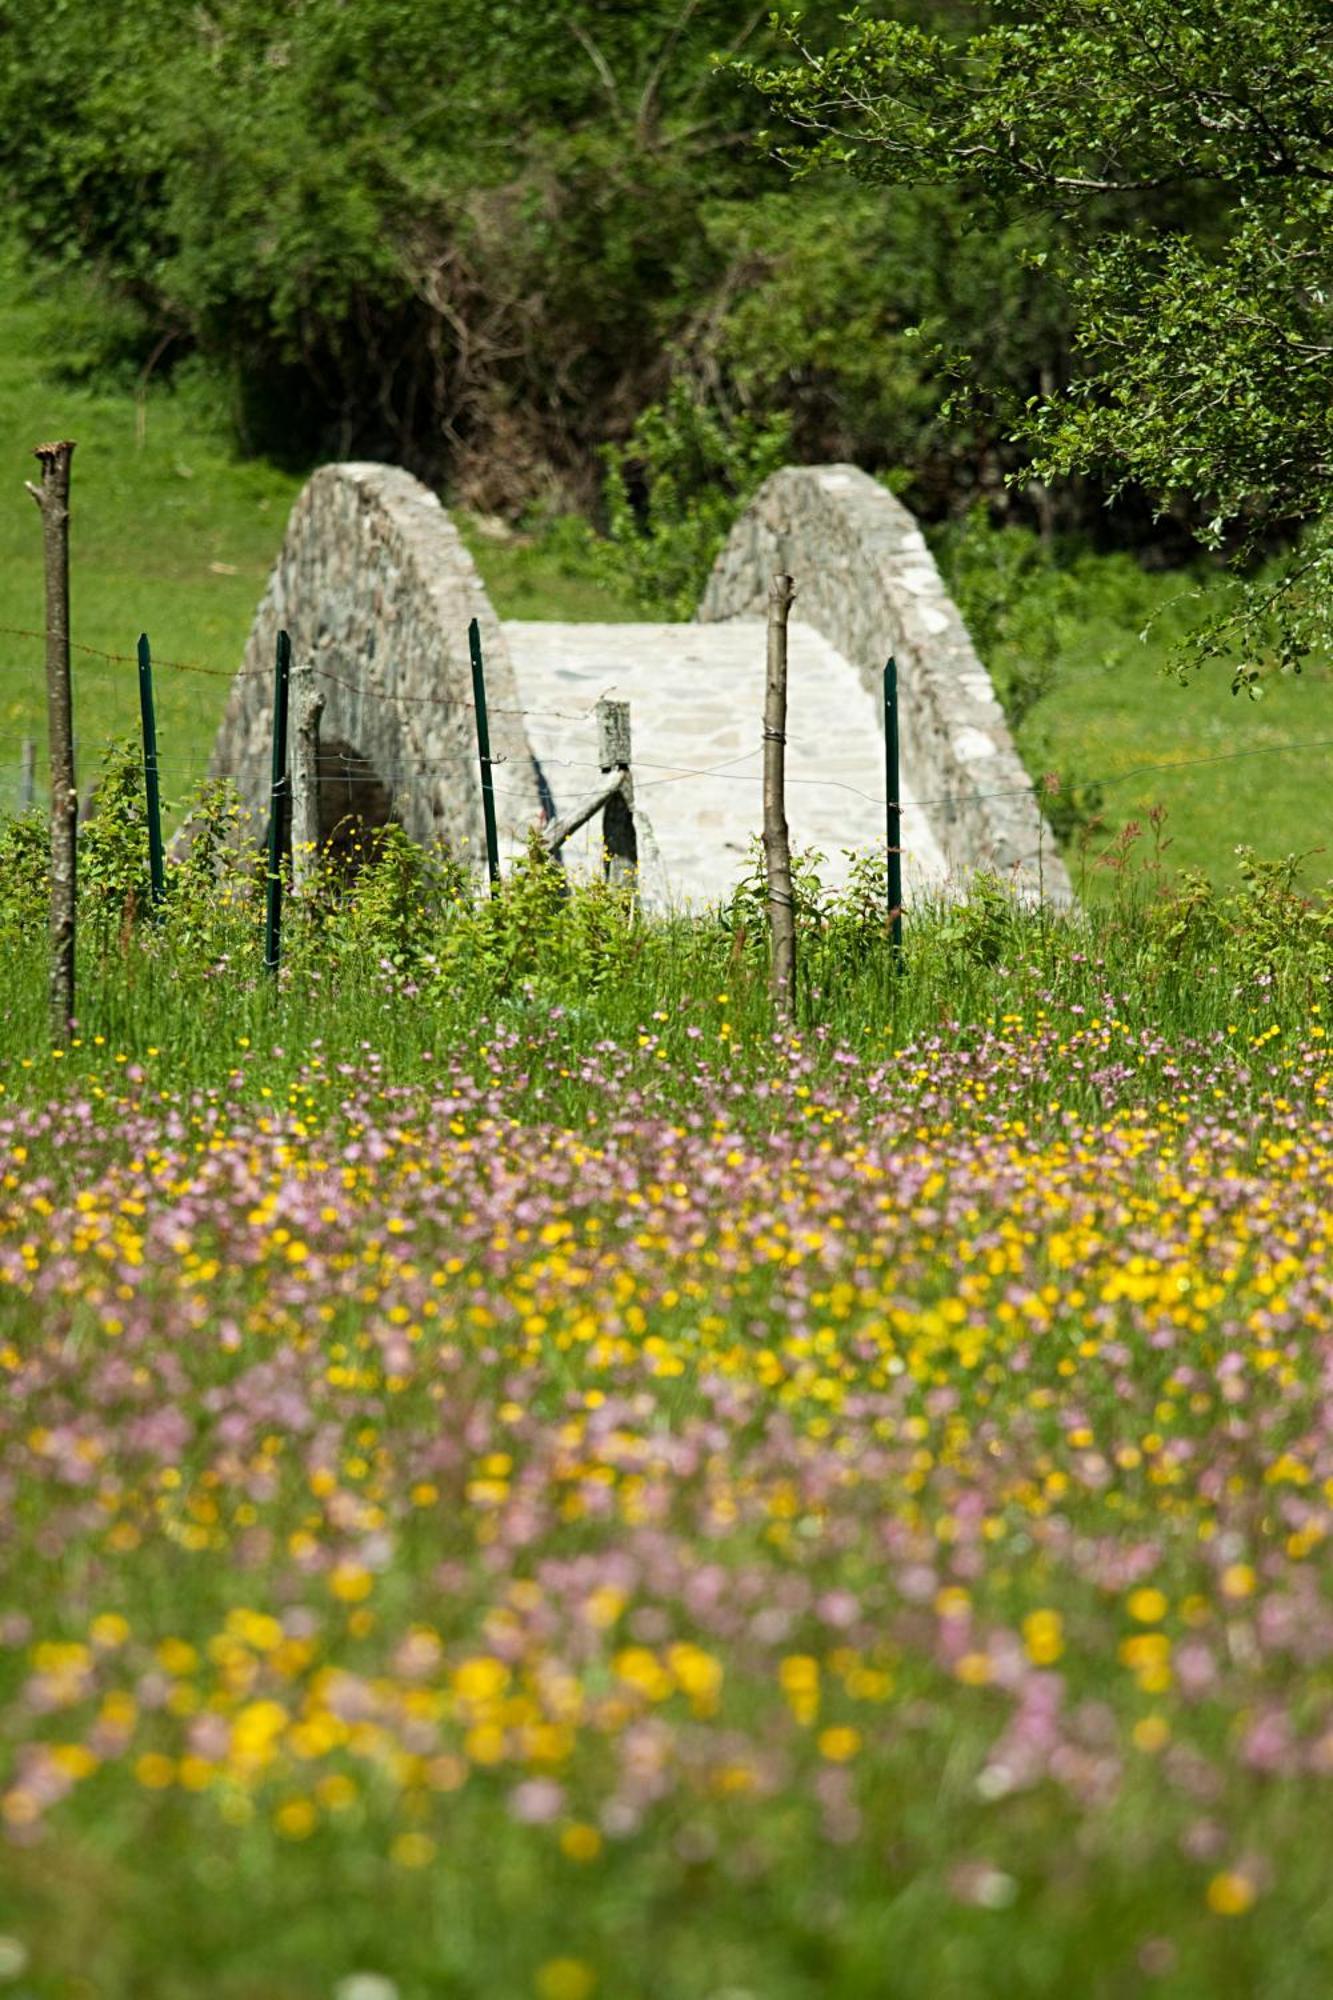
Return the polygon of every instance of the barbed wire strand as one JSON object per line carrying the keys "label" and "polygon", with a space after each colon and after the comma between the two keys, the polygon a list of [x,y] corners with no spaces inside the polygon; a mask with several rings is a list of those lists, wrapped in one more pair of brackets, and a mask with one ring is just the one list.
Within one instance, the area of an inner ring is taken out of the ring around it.
{"label": "barbed wire strand", "polygon": [[[475,713],[475,704],[463,698],[433,694],[417,696],[347,679],[316,663],[313,670],[317,678],[348,689],[355,694],[415,706],[451,708]],[[153,656],[152,669],[191,673],[229,682],[252,678],[272,682],[272,668],[231,670]],[[600,694],[581,712],[512,708],[488,704],[488,714],[517,718],[524,717],[582,722],[588,719],[595,711]],[[71,651],[107,664],[137,667],[137,656],[123,655],[70,640]],[[45,643],[46,632],[0,625],[0,636],[18,637]],[[0,671],[27,673],[33,669],[0,662]]]}
{"label": "barbed wire strand", "polygon": [[[1333,736],[1257,746],[1197,757],[1159,760],[1088,776],[1082,782],[1087,786],[1108,787],[1148,774],[1169,775],[1196,768],[1275,754],[1302,754],[1333,747]],[[319,775],[335,784],[341,779],[360,786],[374,783],[387,790],[401,789],[405,777],[428,777],[456,766],[475,767],[477,754],[470,751],[451,758],[391,767],[388,774],[368,759],[335,759],[322,764]],[[919,797],[904,796],[901,802],[903,813],[935,807],[956,806],[1015,797],[1053,795],[1043,780],[1017,786]],[[734,765],[759,752],[751,751],[713,767],[671,767],[667,776],[643,781],[638,789],[647,790],[673,783],[734,775]],[[841,780],[822,777],[795,777],[788,773],[787,784],[844,790],[884,811],[888,801]],[[197,784],[205,778],[246,782],[254,774],[241,768],[210,768],[183,774],[187,783]],[[602,770],[600,765],[544,759],[572,769]],[[514,799],[526,796],[519,786],[495,787],[496,791]],[[666,768],[634,760],[632,770]],[[7,782],[17,792],[20,780],[15,774]],[[169,765],[169,759],[159,759],[159,769]],[[12,737],[0,740],[20,743],[25,739]],[[39,767],[33,772],[36,780],[43,775]],[[506,760],[494,759],[497,768]]]}
{"label": "barbed wire strand", "polygon": [[[1260,756],[1301,753],[1333,747],[1333,736],[1264,744],[1188,758],[1169,758],[1089,775],[1080,781],[1086,787],[1116,785],[1140,776],[1175,772]],[[634,757],[632,769],[658,771],[665,775],[641,781],[644,790],[685,781],[734,776],[738,766],[761,754],[761,743],[710,766],[692,767]],[[1017,785],[902,798],[903,811],[967,805],[1006,798],[1053,795],[1046,779]],[[443,695],[416,696],[348,680],[317,664],[315,676],[362,696],[413,706],[459,709],[475,713],[475,703]],[[233,672],[196,663],[154,658],[153,667],[231,681],[240,678],[271,678],[270,669],[241,669]],[[888,801],[845,780],[826,776],[806,776],[787,772],[787,785],[842,790],[884,811]],[[450,757],[395,766],[394,785],[406,776],[427,776],[458,765],[476,765],[476,752],[471,749]],[[492,707],[488,712],[506,717],[587,722],[595,712],[599,695],[586,709],[575,711]],[[137,658],[71,641],[71,650],[109,665],[137,666]],[[353,765],[361,765],[383,785],[387,782],[371,759],[336,756],[328,765],[328,774],[337,779]],[[545,754],[533,759],[542,767],[601,772],[600,763]],[[0,635],[44,642],[45,632],[0,625]],[[210,768],[207,776],[245,781],[251,773]],[[33,738],[20,734],[5,734],[0,741],[20,745]],[[1113,671],[1114,663],[1083,672],[1099,674]],[[27,672],[31,669],[0,664],[0,671]],[[515,788],[506,788],[506,796],[520,796]],[[1061,681],[1083,677],[1069,673]]]}
{"label": "barbed wire strand", "polygon": [[[199,662],[180,661],[154,655],[153,666],[227,680],[256,678],[269,680],[273,670],[268,667],[231,669],[209,666]],[[1094,666],[1060,670],[1049,691],[1053,693],[1066,684],[1105,676],[1116,671],[1124,662],[1122,657],[1111,657]],[[137,666],[137,656],[119,654],[70,639],[71,651],[110,664]],[[0,635],[26,639],[44,643],[47,635],[44,630],[0,625]],[[428,704],[441,703],[470,709],[474,704],[461,699],[433,696],[392,696],[397,699]],[[315,671],[324,677],[360,692],[382,692],[363,688],[361,684],[342,680],[328,669],[316,666]],[[708,625],[695,626],[686,621],[682,623],[682,630],[709,631]],[[0,671],[25,671],[29,669],[0,662]],[[516,715],[543,713],[524,710],[498,710],[494,712]],[[547,711],[563,719],[583,719],[558,711]],[[757,630],[763,630],[763,620],[751,620]]]}

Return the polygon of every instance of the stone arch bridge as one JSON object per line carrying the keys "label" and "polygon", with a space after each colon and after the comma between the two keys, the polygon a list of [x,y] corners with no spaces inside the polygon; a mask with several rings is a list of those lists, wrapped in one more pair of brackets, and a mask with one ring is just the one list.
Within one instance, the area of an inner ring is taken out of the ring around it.
{"label": "stone arch bridge", "polygon": [[[422,843],[440,839],[482,861],[484,845],[467,629],[478,618],[484,651],[501,843],[514,854],[535,822],[562,813],[599,783],[594,703],[604,693],[630,702],[641,893],[652,907],[698,907],[726,895],[744,871],[759,824],[766,591],[773,571],[788,570],[798,585],[790,636],[788,815],[794,847],[820,850],[826,882],[845,880],[849,855],[882,846],[885,836],[881,671],[890,652],[899,664],[905,890],[909,900],[984,867],[1064,901],[1070,888],[987,674],[910,513],[854,466],[788,467],[770,478],[732,529],[693,621],[671,624],[565,624],[499,620],[455,525],[434,494],[403,470],[374,464],[334,464],[317,471],[297,500],[219,731],[212,768],[241,774],[242,799],[261,821],[268,812],[273,647],[278,629],[290,632],[295,659],[314,663],[322,692],[320,826],[395,820]],[[573,871],[601,863],[596,820],[564,850]]]}

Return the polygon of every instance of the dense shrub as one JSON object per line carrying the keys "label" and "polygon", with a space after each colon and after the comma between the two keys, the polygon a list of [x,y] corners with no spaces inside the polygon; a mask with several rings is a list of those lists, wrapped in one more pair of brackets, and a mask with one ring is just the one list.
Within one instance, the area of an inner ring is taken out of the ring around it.
{"label": "dense shrub", "polygon": [[[195,350],[227,385],[242,437],[291,458],[353,450],[395,457],[487,509],[511,509],[553,490],[585,502],[597,491],[599,447],[622,441],[676,373],[708,404],[749,413],[759,426],[790,412],[795,453],[909,466],[932,505],[998,486],[1005,453],[988,419],[941,428],[942,349],[977,347],[1013,395],[1029,395],[1061,364],[1062,332],[1053,292],[1013,239],[971,231],[966,203],[930,190],[886,200],[833,187],[795,189],[757,132],[758,100],[714,56],[777,45],[758,16],[746,27],[725,0],[608,9],[585,0],[560,10],[460,1],[318,0],[279,12],[264,0],[150,0],[131,10],[103,1],[9,0],[0,88],[0,170],[14,223],[43,262],[63,272],[51,313],[53,346],[77,369],[167,370]],[[811,32],[834,28],[840,9],[822,2],[808,13]]]}

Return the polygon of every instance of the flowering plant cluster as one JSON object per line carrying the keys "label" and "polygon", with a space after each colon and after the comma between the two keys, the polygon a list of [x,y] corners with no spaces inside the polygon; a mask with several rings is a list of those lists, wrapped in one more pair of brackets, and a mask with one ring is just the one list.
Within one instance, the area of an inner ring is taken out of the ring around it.
{"label": "flowering plant cluster", "polygon": [[1321,1854],[1307,1831],[1333,1773],[1333,1432],[1329,1419],[1333,1116],[1319,1001],[1302,1025],[1173,1040],[1123,1004],[1036,1007],[915,1037],[732,1033],[728,991],[625,1037],[572,1037],[560,1011],[480,1024],[402,1078],[368,1045],[353,1059],[276,1051],[261,1087],[249,1036],[213,1084],[175,1081],[156,1049],[127,1063],[106,1043],[72,1052],[63,1086],[0,1099],[0,1923],[33,1994],[325,1994],[356,1977],[401,1995],[848,1996],[895,1992],[1249,1994],[1276,1970],[1312,1989],[1333,1964]]}

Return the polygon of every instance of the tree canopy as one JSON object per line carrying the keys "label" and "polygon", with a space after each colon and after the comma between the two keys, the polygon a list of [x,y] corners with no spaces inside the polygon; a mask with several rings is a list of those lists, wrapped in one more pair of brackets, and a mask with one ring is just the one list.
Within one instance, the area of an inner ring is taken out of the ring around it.
{"label": "tree canopy", "polygon": [[52,337],[62,366],[139,375],[189,362],[225,385],[241,438],[280,456],[357,451],[395,457],[484,509],[593,498],[602,457],[681,384],[738,431],[788,423],[796,456],[846,456],[895,477],[915,507],[935,518],[987,502],[1129,540],[1163,539],[1151,509],[1233,555],[1300,539],[1274,590],[1246,597],[1245,669],[1323,644],[1333,567],[1328,501],[1333,425],[1328,209],[1333,201],[1333,19],[1324,0],[878,0],[849,16],[828,0],[784,21],[719,0],[571,1],[557,9],[497,0],[48,0],[0,0],[0,162],[10,222],[58,285]]}
{"label": "tree canopy", "polygon": [[[1160,509],[1184,505],[1205,541],[1250,554],[1265,536],[1306,523],[1307,532],[1274,586],[1243,601],[1247,649],[1291,665],[1327,638],[1333,543],[1329,528],[1333,416],[1333,16],[1320,0],[1026,0],[975,10],[969,33],[859,13],[825,46],[808,22],[790,26],[785,60],[750,63],[747,73],[780,121],[787,159],[806,174],[839,167],[869,186],[948,188],[982,216],[1044,224],[1052,235],[1036,253],[1068,299],[1072,331],[1068,380],[1009,404],[1008,427],[1040,480],[1085,476],[1110,495],[1141,487]],[[1247,657],[1239,679],[1254,680],[1256,660]]]}
{"label": "tree canopy", "polygon": [[[11,216],[41,266],[66,271],[55,315],[65,365],[166,370],[195,355],[227,386],[243,438],[292,457],[353,450],[393,456],[485,507],[511,507],[553,488],[579,500],[597,490],[599,446],[628,438],[639,415],[682,379],[725,416],[762,423],[790,416],[795,453],[900,470],[917,505],[936,513],[1003,490],[1011,455],[990,415],[943,423],[934,343],[986,351],[995,383],[1023,396],[1060,368],[1064,329],[1044,274],[1019,260],[1016,241],[970,231],[965,205],[944,187],[889,199],[831,177],[800,187],[754,136],[764,108],[731,59],[778,60],[783,43],[762,5],[739,10],[728,0],[644,0],[630,8],[576,0],[557,9],[490,0],[140,0],[0,0],[0,166]],[[840,0],[817,0],[806,22],[827,40],[837,33]],[[952,18],[949,0],[920,0],[921,20]]]}

